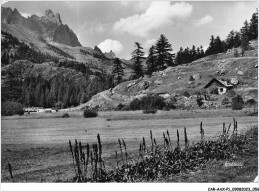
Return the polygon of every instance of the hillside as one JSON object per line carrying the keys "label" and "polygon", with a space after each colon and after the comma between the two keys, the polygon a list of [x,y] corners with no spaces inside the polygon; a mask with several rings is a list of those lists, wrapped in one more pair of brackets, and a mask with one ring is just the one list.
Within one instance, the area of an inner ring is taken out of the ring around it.
{"label": "hillside", "polygon": [[[242,95],[245,101],[251,98],[258,100],[257,96],[258,94],[258,54],[257,40],[250,43],[253,50],[246,51],[244,57],[234,57],[234,53],[222,53],[208,56],[195,61],[191,63],[174,67],[169,67],[163,71],[156,72],[150,77],[146,76],[137,80],[129,81],[120,84],[113,89],[104,91],[92,97],[90,101],[78,107],[77,110],[88,106],[91,108],[98,108],[101,110],[115,109],[119,103],[127,104],[135,98],[140,98],[150,93],[158,94],[166,98],[177,97],[179,102],[185,105],[185,106],[196,107],[196,97],[185,97],[183,92],[187,92],[191,95],[196,95],[196,92],[202,91],[205,85],[213,78],[230,82],[237,80],[238,84],[234,83],[234,91]],[[228,97],[226,93],[222,95],[212,95],[212,100],[206,104],[215,107],[219,107],[224,97]],[[191,75],[194,79],[191,80]]]}
{"label": "hillside", "polygon": [[103,90],[107,89],[112,85],[111,76],[97,69],[94,70],[90,68],[84,68],[84,66],[77,63],[66,63],[58,62],[60,63],[49,62],[38,64],[36,64],[26,60],[19,60],[2,68],[1,73],[1,98],[2,102],[9,100],[13,100],[18,101],[27,106],[52,107],[64,108],[78,105],[87,101],[94,95]]}
{"label": "hillside", "polygon": [[[44,16],[40,18],[35,15],[30,16],[32,17],[25,18],[21,16],[17,9],[13,10],[9,8],[2,7],[1,20],[1,26],[2,33],[6,32],[21,42],[25,43],[31,50],[45,54],[49,58],[53,57],[52,61],[62,59],[72,60],[83,63],[88,67],[101,68],[105,71],[109,73],[111,72],[115,55],[113,52],[107,53],[103,53],[96,45],[94,49],[89,47],[82,47],[78,41],[75,35],[71,29],[69,29],[67,25],[63,25],[61,19],[60,15],[58,13],[54,15],[52,11],[47,9]],[[17,48],[19,48],[19,44],[14,46],[9,45],[9,48],[3,47],[2,46],[1,55],[6,54],[10,56],[16,54]],[[129,78],[131,74],[131,61],[122,60],[123,64],[125,68],[125,79]],[[66,38],[67,39],[72,39],[74,43],[67,42]],[[25,58],[19,57],[18,60],[23,59],[30,60],[30,58]],[[6,36],[2,34],[2,43]],[[49,59],[43,59],[43,62],[50,61]],[[35,62],[35,59],[30,61]],[[12,62],[16,60],[15,58]],[[65,31],[69,31],[68,33]],[[57,33],[58,35],[54,35]]]}

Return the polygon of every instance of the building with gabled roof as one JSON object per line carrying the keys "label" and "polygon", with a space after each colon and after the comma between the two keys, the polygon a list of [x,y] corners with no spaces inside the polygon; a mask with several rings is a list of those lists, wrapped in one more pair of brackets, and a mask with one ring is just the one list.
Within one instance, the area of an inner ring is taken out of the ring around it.
{"label": "building with gabled roof", "polygon": [[210,79],[212,80],[208,82],[210,83],[205,84],[207,85],[203,87],[206,89],[211,88],[215,89],[213,88],[217,88],[218,90],[218,94],[222,95],[223,94],[227,92],[227,90],[229,90],[233,88],[233,85],[230,84],[225,81],[214,78],[212,79]]}

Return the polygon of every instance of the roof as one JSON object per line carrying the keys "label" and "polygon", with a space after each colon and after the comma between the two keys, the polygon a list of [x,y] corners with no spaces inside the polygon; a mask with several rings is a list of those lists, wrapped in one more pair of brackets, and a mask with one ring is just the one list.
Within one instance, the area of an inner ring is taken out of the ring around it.
{"label": "roof", "polygon": [[215,79],[217,78],[215,78],[211,79],[211,81],[203,88],[207,88],[215,81],[216,81],[222,85],[227,88],[230,88],[234,86],[230,84],[229,85],[226,81]]}

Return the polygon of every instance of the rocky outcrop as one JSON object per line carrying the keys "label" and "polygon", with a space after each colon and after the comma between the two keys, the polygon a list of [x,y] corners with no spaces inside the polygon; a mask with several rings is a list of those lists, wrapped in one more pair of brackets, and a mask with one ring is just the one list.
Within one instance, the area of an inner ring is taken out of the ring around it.
{"label": "rocky outcrop", "polygon": [[40,17],[33,15],[31,17],[25,18],[19,13],[17,9],[11,10],[13,9],[9,8],[2,7],[1,10],[1,22],[3,22],[7,24],[13,24],[20,25],[27,28],[38,35],[40,37],[46,40],[48,40],[74,47],[79,46],[81,46],[76,35],[74,33],[68,26],[63,24],[59,13],[54,14],[50,9],[47,9],[44,16]]}
{"label": "rocky outcrop", "polygon": [[115,57],[115,55],[112,50],[108,53],[106,51],[104,54],[106,58],[110,59],[114,59]]}

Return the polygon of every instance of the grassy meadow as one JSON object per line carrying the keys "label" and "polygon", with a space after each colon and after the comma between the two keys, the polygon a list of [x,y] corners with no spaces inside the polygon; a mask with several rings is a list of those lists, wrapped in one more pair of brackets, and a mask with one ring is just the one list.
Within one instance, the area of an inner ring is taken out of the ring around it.
{"label": "grassy meadow", "polygon": [[[2,182],[11,182],[7,165],[9,161],[12,166],[14,178],[14,182],[63,182],[70,181],[75,175],[69,148],[68,141],[76,139],[82,142],[84,149],[84,144],[97,142],[97,134],[100,134],[103,146],[103,158],[111,161],[107,164],[108,169],[113,169],[115,165],[112,159],[115,155],[115,150],[118,150],[118,139],[124,139],[127,146],[127,150],[131,153],[138,149],[143,137],[148,141],[150,137],[149,132],[152,131],[154,136],[159,144],[163,144],[163,132],[169,131],[174,145],[176,142],[176,131],[179,129],[181,146],[184,142],[184,138],[183,127],[187,128],[188,139],[191,143],[200,141],[200,123],[202,120],[206,140],[214,140],[218,134],[222,133],[223,121],[227,124],[232,123],[234,117],[236,117],[238,124],[238,131],[243,132],[253,126],[258,124],[257,117],[248,115],[253,109],[245,109],[241,111],[222,110],[166,111],[159,111],[155,114],[143,114],[142,111],[110,112],[99,112],[98,118],[83,118],[82,112],[77,111],[73,112],[69,112],[70,118],[61,118],[62,112],[50,114],[33,114],[21,116],[2,117],[1,128],[2,145],[1,164]],[[150,145],[149,141],[146,145]]]}

